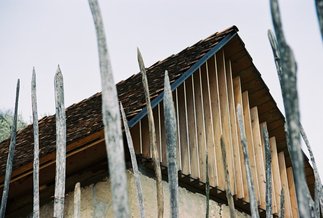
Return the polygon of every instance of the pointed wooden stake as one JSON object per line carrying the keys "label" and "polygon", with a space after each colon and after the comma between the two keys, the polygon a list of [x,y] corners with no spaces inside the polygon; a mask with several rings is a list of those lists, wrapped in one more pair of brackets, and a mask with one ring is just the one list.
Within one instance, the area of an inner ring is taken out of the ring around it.
{"label": "pointed wooden stake", "polygon": [[39,136],[38,119],[37,104],[36,83],[36,75],[34,67],[33,69],[31,87],[32,110],[33,118],[33,123],[34,143],[34,152],[33,173],[33,188],[34,192],[33,197],[33,218],[38,218],[39,216]]}
{"label": "pointed wooden stake", "polygon": [[170,194],[170,198],[171,218],[178,218],[178,176],[177,165],[176,160],[177,160],[176,156],[177,156],[176,150],[177,146],[177,128],[175,112],[174,104],[172,94],[170,83],[167,70],[165,72],[164,89],[164,109],[165,129],[166,135],[167,153],[168,175],[168,179]]}
{"label": "pointed wooden stake", "polygon": [[54,211],[54,217],[63,218],[64,214],[64,206],[65,190],[66,168],[66,119],[64,101],[64,93],[63,80],[63,76],[59,67],[59,65],[55,77],[55,94],[56,116],[56,165],[55,188]]}
{"label": "pointed wooden stake", "polygon": [[113,77],[113,74],[107,47],[102,18],[99,6],[97,0],[89,0],[89,3],[95,26],[97,38],[98,49],[102,91],[102,111],[105,136],[105,140],[111,183],[111,188],[113,203],[114,217],[129,217],[128,193],[124,151],[121,126],[121,120],[118,102],[117,92]]}
{"label": "pointed wooden stake", "polygon": [[241,142],[243,147],[244,160],[245,164],[247,179],[248,189],[250,201],[250,206],[251,214],[253,218],[259,218],[259,214],[258,209],[257,202],[254,189],[253,181],[252,177],[251,172],[249,157],[247,146],[247,142],[243,118],[241,105],[239,104],[238,103],[237,108],[238,123],[239,125]]}
{"label": "pointed wooden stake", "polygon": [[3,191],[2,196],[0,210],[0,217],[3,218],[5,217],[7,202],[9,191],[10,182],[12,171],[14,155],[16,142],[17,119],[19,94],[20,86],[20,81],[18,78],[16,89],[15,109],[14,114],[13,125],[11,129],[11,135],[9,148],[7,161],[6,168]]}
{"label": "pointed wooden stake", "polygon": [[293,52],[286,41],[283,31],[278,0],[270,0],[271,14],[276,37],[277,39],[277,44],[273,35],[269,33],[270,40],[275,60],[283,97],[286,119],[287,133],[287,145],[293,168],[293,172],[299,213],[300,217],[310,217],[309,199],[307,198],[310,196],[307,190],[307,186],[305,178],[303,158],[303,154],[301,150],[300,135],[298,126],[299,124],[299,109],[297,85],[297,66]]}
{"label": "pointed wooden stake", "polygon": [[323,211],[323,194],[322,185],[320,177],[316,163],[311,146],[308,139],[303,127],[301,123],[299,123],[300,132],[303,139],[308,150],[314,173],[315,181],[315,191],[314,195],[315,199],[314,204],[315,212],[315,216],[318,217],[320,216],[320,208],[322,213]]}
{"label": "pointed wooden stake", "polygon": [[323,41],[323,0],[315,0],[316,10],[319,23],[320,30],[322,39]]}
{"label": "pointed wooden stake", "polygon": [[133,144],[133,142],[126,117],[122,103],[120,101],[120,109],[124,128],[128,146],[131,159],[132,166],[135,179],[136,186],[137,190],[137,195],[138,203],[140,211],[141,218],[144,218],[145,216],[144,207],[144,203],[142,187],[140,177],[140,173],[138,169],[138,165],[137,163],[136,156]]}
{"label": "pointed wooden stake", "polygon": [[163,217],[164,209],[164,202],[162,181],[162,177],[159,158],[157,150],[157,145],[155,129],[153,114],[150,101],[150,97],[148,83],[146,72],[146,71],[141,53],[140,52],[138,48],[137,51],[137,56],[140,69],[142,76],[142,83],[143,83],[146,100],[148,115],[149,129],[150,143],[152,147],[152,157],[154,162],[154,166],[156,177],[157,195],[158,213],[158,217],[161,218]]}
{"label": "pointed wooden stake", "polygon": [[81,217],[80,213],[81,205],[81,193],[80,184],[78,181],[75,185],[74,194],[74,218],[79,218]]}
{"label": "pointed wooden stake", "polygon": [[265,151],[266,173],[266,218],[271,218],[272,216],[272,181],[271,162],[271,153],[269,141],[269,136],[266,124],[264,122],[262,130],[262,134],[264,139]]}
{"label": "pointed wooden stake", "polygon": [[225,143],[223,139],[223,138],[222,134],[220,139],[221,143],[222,159],[223,163],[225,176],[226,188],[226,195],[228,203],[230,210],[230,216],[231,218],[235,218],[236,217],[235,212],[234,202],[232,194],[230,188],[230,179],[228,165],[226,157],[226,147]]}

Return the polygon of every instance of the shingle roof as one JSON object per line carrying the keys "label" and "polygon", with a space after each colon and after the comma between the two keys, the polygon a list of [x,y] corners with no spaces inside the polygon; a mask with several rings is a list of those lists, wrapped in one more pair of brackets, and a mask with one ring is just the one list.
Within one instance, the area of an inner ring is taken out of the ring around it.
{"label": "shingle roof", "polygon": [[[163,83],[164,71],[168,70],[171,83],[178,78],[192,66],[211,49],[224,39],[228,35],[238,31],[235,25],[223,31],[216,33],[205,39],[200,41],[192,46],[185,49],[179,53],[171,56],[162,61],[157,62],[147,69],[147,74],[151,97],[154,98],[160,94],[163,90]],[[97,93],[89,98],[71,106],[66,109],[67,127],[67,145],[77,140],[99,131],[103,128],[101,112],[101,93]],[[137,73],[126,80],[122,81],[117,84],[117,88],[119,99],[122,103],[125,109],[128,119],[133,117],[139,113],[146,104],[145,101],[141,78],[141,74]],[[17,140],[13,170],[33,161],[33,127],[30,125],[17,133]],[[42,118],[39,122],[40,158],[50,153],[55,151],[55,143],[56,139],[55,132],[55,115]],[[4,141],[0,145],[0,176],[4,175],[8,151],[9,139]]]}

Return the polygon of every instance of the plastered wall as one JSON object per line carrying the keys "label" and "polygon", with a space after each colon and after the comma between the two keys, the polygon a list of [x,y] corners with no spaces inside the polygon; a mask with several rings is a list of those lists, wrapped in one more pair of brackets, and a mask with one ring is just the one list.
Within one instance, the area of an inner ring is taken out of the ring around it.
{"label": "plastered wall", "polygon": [[[81,192],[81,218],[94,217],[98,218],[105,217],[114,217],[113,214],[110,184],[108,179],[86,187],[82,187]],[[179,188],[179,217],[205,217],[205,196],[197,193],[193,193],[183,188]],[[141,174],[141,180],[144,194],[145,212],[146,217],[157,217],[156,185],[155,180]],[[128,171],[127,173],[129,189],[129,202],[130,204],[132,217],[140,217],[138,207],[134,177],[132,172]],[[229,217],[229,209],[227,205],[221,205],[214,201],[210,200],[210,217]],[[73,217],[73,192],[66,194],[65,203],[65,217]],[[164,217],[168,217],[170,216],[168,183],[163,182],[165,204]],[[53,213],[53,204],[52,202],[41,207],[40,216],[44,218],[52,217]],[[248,217],[247,215],[237,211],[237,217]]]}

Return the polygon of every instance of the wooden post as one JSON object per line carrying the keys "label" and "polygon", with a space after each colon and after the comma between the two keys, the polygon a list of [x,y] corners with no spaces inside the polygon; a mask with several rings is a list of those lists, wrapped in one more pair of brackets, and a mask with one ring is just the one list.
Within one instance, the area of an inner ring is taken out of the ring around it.
{"label": "wooden post", "polygon": [[39,216],[39,136],[38,119],[37,104],[36,83],[36,75],[34,67],[33,69],[31,87],[32,110],[33,118],[33,123],[34,143],[34,152],[33,173],[33,218],[38,218]]}
{"label": "wooden post", "polygon": [[265,165],[266,173],[266,218],[268,218],[272,217],[272,182],[271,163],[271,151],[269,141],[269,136],[266,124],[264,123],[262,127],[262,132],[264,141],[265,151],[265,159],[266,167]]}
{"label": "wooden post", "polygon": [[287,142],[293,168],[295,181],[299,212],[300,217],[310,217],[310,209],[308,204],[309,200],[308,198],[309,194],[307,190],[307,186],[305,178],[303,158],[303,154],[301,150],[300,138],[300,134],[298,126],[299,122],[299,110],[297,86],[297,66],[293,52],[287,43],[284,35],[280,15],[278,0],[270,0],[270,4],[273,24],[277,40],[276,44],[274,38],[269,32],[269,37],[272,47],[278,74],[281,86],[286,117],[287,135]]}
{"label": "wooden post", "polygon": [[244,126],[242,111],[241,105],[239,103],[237,106],[237,111],[238,121],[240,132],[240,136],[243,149],[244,158],[246,171],[247,177],[248,188],[249,194],[250,204],[251,214],[253,218],[259,218],[258,208],[257,203],[256,197],[254,189],[249,160],[249,156],[248,152],[246,136]]}
{"label": "wooden post", "polygon": [[322,39],[323,39],[323,0],[315,0],[316,9],[319,23],[320,30]]}
{"label": "wooden post", "polygon": [[165,72],[164,91],[164,112],[165,126],[166,136],[167,152],[168,174],[168,180],[170,192],[170,198],[171,218],[178,218],[178,176],[176,160],[177,153],[176,149],[177,147],[177,129],[175,111],[170,83],[167,70]]}
{"label": "wooden post", "polygon": [[0,218],[4,218],[5,216],[6,209],[8,196],[9,194],[10,180],[12,172],[14,154],[15,150],[16,140],[16,136],[18,107],[19,94],[20,86],[20,81],[18,78],[16,89],[15,107],[13,123],[11,130],[11,135],[9,148],[7,161],[6,168],[3,191],[2,196],[0,210]]}
{"label": "wooden post", "polygon": [[300,132],[303,139],[308,150],[313,168],[315,180],[315,204],[315,213],[316,217],[319,217],[320,215],[320,208],[322,213],[323,213],[323,194],[322,185],[320,177],[316,163],[311,146],[308,139],[303,127],[301,123],[299,123]]}
{"label": "wooden post", "polygon": [[158,217],[161,218],[163,217],[164,209],[163,191],[162,182],[162,177],[161,172],[160,163],[158,155],[156,138],[154,121],[153,116],[150,100],[150,97],[148,83],[145,66],[144,65],[143,59],[139,49],[137,47],[137,56],[140,69],[142,76],[142,81],[143,83],[146,100],[148,114],[149,126],[150,144],[151,142],[152,149],[154,165],[156,177],[157,195],[158,213]]}
{"label": "wooden post", "polygon": [[138,165],[137,163],[136,156],[131,135],[126,117],[121,101],[120,103],[120,107],[122,119],[128,146],[131,159],[132,166],[134,174],[137,191],[137,195],[138,203],[140,211],[141,218],[143,218],[145,217],[144,208],[144,203],[142,187],[140,177],[140,173],[138,169]]}
{"label": "wooden post", "polygon": [[78,181],[75,186],[74,193],[74,218],[80,218],[81,216],[80,212],[81,204],[81,195],[80,184]]}
{"label": "wooden post", "polygon": [[224,169],[225,178],[226,186],[226,196],[230,210],[230,216],[231,218],[235,218],[235,211],[234,202],[230,187],[230,178],[228,165],[227,160],[226,150],[226,146],[222,135],[220,139],[221,143],[222,158]]}
{"label": "wooden post", "polygon": [[63,80],[63,76],[59,67],[59,65],[55,77],[55,95],[56,117],[56,165],[55,188],[54,211],[54,217],[62,218],[64,215],[64,206],[65,190],[66,168],[66,120],[64,102],[64,93]]}
{"label": "wooden post", "polygon": [[106,40],[101,13],[97,0],[89,0],[89,3],[91,10],[96,30],[97,39],[99,56],[101,80],[102,92],[102,111],[104,127],[106,148],[108,159],[108,163],[110,175],[114,215],[116,217],[130,217],[128,201],[127,182],[124,151],[121,126],[121,120],[118,102],[117,90],[114,82],[112,69],[106,43]]}

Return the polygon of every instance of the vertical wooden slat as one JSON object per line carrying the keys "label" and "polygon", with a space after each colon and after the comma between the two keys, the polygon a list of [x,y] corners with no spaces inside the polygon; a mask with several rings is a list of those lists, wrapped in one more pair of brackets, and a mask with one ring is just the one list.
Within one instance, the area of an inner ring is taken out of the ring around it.
{"label": "vertical wooden slat", "polygon": [[181,153],[182,173],[186,175],[190,174],[189,165],[189,147],[187,130],[186,115],[186,101],[184,93],[184,89],[185,81],[184,84],[180,86],[177,88],[178,92],[178,108],[179,114],[178,118],[179,122],[180,139],[181,145]]}
{"label": "vertical wooden slat", "polygon": [[198,178],[201,178],[200,165],[201,164],[199,158],[199,147],[198,128],[198,124],[196,104],[196,92],[195,83],[194,74],[196,74],[197,73],[193,73],[192,77],[191,75],[192,81],[192,88],[193,106],[193,114],[195,126],[195,137],[196,153],[194,154],[196,157],[198,164],[197,170],[199,175]]}
{"label": "vertical wooden slat", "polygon": [[248,91],[244,91],[242,95],[243,101],[243,106],[244,118],[247,142],[248,144],[248,149],[250,161],[251,169],[252,172],[255,189],[256,196],[258,203],[260,199],[259,187],[256,163],[254,146],[252,129],[251,120],[250,110],[249,106],[249,102]]}
{"label": "vertical wooden slat", "polygon": [[191,161],[190,146],[189,129],[189,117],[188,112],[187,95],[186,86],[186,82],[184,82],[184,99],[185,113],[186,129],[187,142],[188,154],[189,170],[190,174],[192,174],[191,171],[192,173],[191,166]]}
{"label": "vertical wooden slat", "polygon": [[162,161],[162,141],[161,126],[162,121],[160,116],[161,112],[160,105],[162,104],[158,104],[157,106],[158,118],[158,132],[159,140],[158,138],[159,143],[158,148],[160,156],[158,157],[160,157],[160,161]]}
{"label": "vertical wooden slat", "polygon": [[218,186],[217,185],[217,179],[216,181],[217,173],[216,163],[215,148],[214,129],[213,120],[211,102],[211,96],[209,80],[208,62],[206,62],[206,64],[201,68],[202,70],[202,75],[203,97],[204,106],[205,118],[206,138],[206,142],[208,153],[208,168],[209,184],[214,187]]}
{"label": "vertical wooden slat", "polygon": [[143,157],[148,158],[152,158],[150,151],[151,150],[150,148],[151,146],[149,138],[149,129],[148,118],[146,115],[141,121],[141,127],[142,149],[142,153]]}
{"label": "vertical wooden slat", "polygon": [[190,156],[191,176],[194,178],[199,178],[199,167],[198,154],[198,150],[196,138],[196,124],[194,104],[193,97],[192,76],[185,81],[186,83],[186,89],[187,107],[188,123],[188,127],[189,133],[188,131],[189,139],[189,146]]}
{"label": "vertical wooden slat", "polygon": [[285,216],[288,217],[292,217],[292,213],[290,197],[288,182],[287,175],[285,160],[284,152],[283,151],[278,154],[279,167],[281,180],[282,186],[284,190],[285,202]]}
{"label": "vertical wooden slat", "polygon": [[204,120],[203,99],[203,95],[202,91],[200,73],[201,75],[201,70],[200,67],[197,73],[193,74],[195,93],[195,105],[196,111],[197,129],[198,149],[199,156],[200,178],[201,181],[204,182],[206,181],[206,172],[205,167],[206,169],[205,160],[206,145],[205,142],[205,128],[204,124],[205,120]]}
{"label": "vertical wooden slat", "polygon": [[280,199],[280,207],[279,214],[279,218],[285,218],[285,196],[283,187],[281,190]]}
{"label": "vertical wooden slat", "polygon": [[[241,141],[240,133],[240,129],[238,127],[238,132],[237,130],[238,136],[239,148],[240,158],[240,162],[242,174],[243,184],[243,196],[244,200],[248,202],[249,200],[249,196],[247,184],[247,178],[246,171],[245,167],[242,167],[245,165],[244,160],[243,151]],[[233,80],[234,95],[235,103],[235,109],[239,103],[242,107],[243,105],[242,95],[241,86],[241,82],[240,77],[235,77]],[[237,125],[238,124],[238,120],[236,120]],[[241,112],[244,113],[243,111]],[[243,110],[243,106],[242,109]]]}
{"label": "vertical wooden slat", "polygon": [[270,140],[271,151],[272,161],[272,168],[273,186],[273,190],[275,191],[274,196],[275,196],[278,213],[279,213],[280,203],[280,196],[282,187],[281,182],[279,166],[278,155],[277,150],[276,141],[275,137],[271,137]]}
{"label": "vertical wooden slat", "polygon": [[140,119],[139,124],[139,134],[140,148],[140,154],[143,154],[143,146],[142,131],[142,122]]}
{"label": "vertical wooden slat", "polygon": [[264,150],[263,146],[264,146],[261,141],[261,135],[259,123],[258,111],[257,107],[253,107],[250,111],[251,115],[251,121],[253,134],[253,138],[255,155],[256,164],[258,180],[259,188],[260,199],[260,203],[259,205],[262,209],[266,209],[266,180],[264,163],[265,161],[264,154]]}
{"label": "vertical wooden slat", "polygon": [[182,169],[181,156],[181,139],[180,130],[179,117],[179,113],[178,96],[178,89],[176,89],[174,93],[173,91],[173,96],[175,107],[176,121],[177,127],[177,164],[178,170],[180,170]]}
{"label": "vertical wooden slat", "polygon": [[275,188],[274,183],[273,173],[271,178],[272,182],[272,213],[276,215],[278,215],[278,211],[279,213],[278,209],[279,205],[277,203],[276,198],[275,194],[276,196],[276,192]]}
{"label": "vertical wooden slat", "polygon": [[214,128],[213,127],[214,132],[213,132],[215,144],[215,155],[216,153],[215,159],[217,160],[216,164],[217,172],[216,183],[221,190],[225,190],[225,183],[223,167],[224,167],[222,161],[218,160],[222,160],[222,156],[220,143],[220,139],[222,134],[221,121],[221,117],[219,91],[218,78],[217,65],[216,56],[213,56],[215,57],[209,59],[208,66],[210,89],[211,96],[210,94],[211,101],[212,115],[212,116]]}
{"label": "vertical wooden slat", "polygon": [[158,106],[153,109],[153,114],[155,126],[156,140],[157,150],[159,159],[161,162],[162,157],[161,156],[161,151],[160,147],[161,143],[160,138],[161,140],[160,133],[160,124]]}
{"label": "vertical wooden slat", "polygon": [[239,163],[241,163],[240,156],[240,147],[239,149],[240,144],[238,136],[237,126],[236,119],[237,121],[236,114],[233,84],[232,75],[232,70],[231,61],[229,60],[230,61],[226,61],[227,76],[228,94],[229,103],[230,119],[231,129],[232,143],[234,160],[233,163],[234,163],[236,188],[234,194],[236,194],[237,198],[242,198],[244,195],[243,183],[242,172],[241,168],[244,166]]}
{"label": "vertical wooden slat", "polygon": [[224,52],[222,51],[215,56],[217,56],[218,70],[219,95],[220,97],[221,118],[222,124],[222,133],[224,142],[227,147],[227,158],[230,180],[230,188],[231,190],[235,190],[235,180],[233,160],[234,160],[233,155],[232,143],[231,136],[230,115],[229,110],[228,96],[227,83],[226,76],[225,59]]}
{"label": "vertical wooden slat", "polygon": [[287,168],[287,174],[289,189],[291,204],[292,214],[293,218],[295,218],[299,217],[298,215],[298,211],[297,200],[295,186],[294,180],[293,171],[292,167],[288,167],[290,168]]}
{"label": "vertical wooden slat", "polygon": [[130,131],[131,133],[134,146],[134,149],[136,154],[140,154],[141,153],[140,150],[140,122],[139,122],[134,126],[130,129]]}

